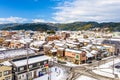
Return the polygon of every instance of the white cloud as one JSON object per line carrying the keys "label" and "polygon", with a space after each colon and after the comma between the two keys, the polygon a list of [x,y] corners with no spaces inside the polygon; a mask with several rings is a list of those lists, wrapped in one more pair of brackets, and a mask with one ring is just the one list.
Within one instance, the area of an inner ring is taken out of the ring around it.
{"label": "white cloud", "polygon": [[45,20],[43,19],[32,19],[32,22],[35,23],[41,22],[45,22]]}
{"label": "white cloud", "polygon": [[57,23],[54,21],[50,20],[38,19],[32,19],[32,22],[35,23],[43,22],[44,23]]}
{"label": "white cloud", "polygon": [[11,16],[12,17],[4,18],[0,18],[0,24],[7,23],[21,23],[25,21],[27,21],[27,19],[19,17],[15,17]]}
{"label": "white cloud", "polygon": [[117,21],[117,22],[119,21],[120,22],[119,14],[120,12],[120,0],[75,0],[71,1],[64,1],[64,2],[62,5],[61,3],[56,7],[54,8],[58,10],[54,13],[53,19],[57,21],[58,22],[67,22],[82,21],[91,21],[106,22],[112,22]]}

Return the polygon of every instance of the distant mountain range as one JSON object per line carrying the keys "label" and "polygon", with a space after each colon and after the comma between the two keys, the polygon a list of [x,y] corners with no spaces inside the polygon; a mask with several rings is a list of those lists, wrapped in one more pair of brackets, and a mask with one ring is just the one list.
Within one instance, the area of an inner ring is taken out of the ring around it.
{"label": "distant mountain range", "polygon": [[7,24],[0,24],[0,29],[7,28],[8,27],[12,27],[20,24],[16,23],[9,23]]}
{"label": "distant mountain range", "polygon": [[40,31],[55,30],[73,30],[71,31],[78,30],[90,30],[94,28],[105,28],[106,27],[113,31],[120,31],[120,23],[118,22],[114,23],[116,22],[101,23],[93,22],[75,22],[71,23],[64,23],[66,24],[58,23],[53,24],[55,23],[27,23],[21,24],[17,23],[5,24],[0,24],[0,29],[3,30],[30,30],[37,31],[35,30]]}

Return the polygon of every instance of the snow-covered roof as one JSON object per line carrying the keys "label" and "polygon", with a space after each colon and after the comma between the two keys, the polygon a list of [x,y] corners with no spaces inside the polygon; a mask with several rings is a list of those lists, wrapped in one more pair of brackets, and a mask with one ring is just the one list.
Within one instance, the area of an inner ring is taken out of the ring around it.
{"label": "snow-covered roof", "polygon": [[53,44],[53,41],[49,41],[47,44],[49,45]]}
{"label": "snow-covered roof", "polygon": [[102,46],[95,46],[99,49],[102,49]]}
{"label": "snow-covered roof", "polygon": [[46,42],[44,41],[33,41],[35,42],[31,43],[31,45],[37,46],[41,46]]}
{"label": "snow-covered roof", "polygon": [[2,64],[8,66],[12,66],[12,65],[9,61],[5,61],[0,64]]}
{"label": "snow-covered roof", "polygon": [[54,48],[49,51],[53,52],[57,52],[57,49]]}
{"label": "snow-covered roof", "polygon": [[81,44],[79,42],[75,42],[71,40],[68,40],[65,42],[76,45]]}
{"label": "snow-covered roof", "polygon": [[30,47],[30,49],[38,51],[39,49],[38,48]]}
{"label": "snow-covered roof", "polygon": [[77,53],[82,53],[82,51],[78,50],[80,51],[76,50],[70,49],[65,49],[65,51]]}
{"label": "snow-covered roof", "polygon": [[[29,58],[28,60],[28,64],[32,64],[38,62],[46,60],[49,60],[51,58],[47,56],[36,56],[38,57]],[[14,64],[18,67],[22,66],[27,65],[27,59],[22,60],[14,61],[13,60],[13,64]]]}
{"label": "snow-covered roof", "polygon": [[120,39],[116,39],[112,38],[108,40],[115,41],[120,41]]}
{"label": "snow-covered roof", "polygon": [[45,47],[53,47],[51,45],[45,44],[47,45],[42,45]]}
{"label": "snow-covered roof", "polygon": [[59,47],[58,49],[60,50],[64,50],[66,48]]}
{"label": "snow-covered roof", "polygon": [[[25,49],[13,49],[15,50],[10,50],[0,51],[0,59],[8,58],[12,58],[17,56],[26,55],[27,54],[27,50]],[[28,54],[34,54],[35,52],[33,50],[29,49],[28,50]]]}
{"label": "snow-covered roof", "polygon": [[91,44],[89,44],[85,47],[92,47],[94,45]]}
{"label": "snow-covered roof", "polygon": [[85,47],[85,46],[80,49],[84,50],[90,50],[90,47]]}
{"label": "snow-covered roof", "polygon": [[61,43],[61,41],[59,40],[55,40],[52,42],[57,43]]}
{"label": "snow-covered roof", "polygon": [[90,44],[81,48],[86,49],[88,49],[89,51],[90,47],[94,46]]}
{"label": "snow-covered roof", "polygon": [[19,40],[19,42],[25,44],[29,43],[34,39],[26,39],[28,38]]}
{"label": "snow-covered roof", "polygon": [[76,45],[68,43],[65,44],[71,47],[76,47]]}
{"label": "snow-covered roof", "polygon": [[90,42],[90,40],[88,39],[84,39],[78,38],[79,42]]}
{"label": "snow-covered roof", "polygon": [[62,43],[57,43],[54,45],[59,46],[64,46],[64,44]]}
{"label": "snow-covered roof", "polygon": [[97,54],[98,52],[99,51],[93,50],[89,53],[93,54]]}
{"label": "snow-covered roof", "polygon": [[14,41],[11,39],[6,39],[8,40],[4,40],[7,42]]}
{"label": "snow-covered roof", "polygon": [[92,57],[95,56],[90,53],[87,53],[86,55],[89,59],[89,57]]}
{"label": "snow-covered roof", "polygon": [[4,59],[4,54],[0,52],[0,59]]}

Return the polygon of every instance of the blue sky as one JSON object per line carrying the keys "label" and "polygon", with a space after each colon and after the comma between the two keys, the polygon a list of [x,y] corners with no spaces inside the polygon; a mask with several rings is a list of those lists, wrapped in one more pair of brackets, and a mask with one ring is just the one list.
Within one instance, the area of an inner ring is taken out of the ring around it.
{"label": "blue sky", "polygon": [[0,18],[5,18],[16,17],[23,18],[27,19],[28,22],[31,22],[33,18],[34,19],[42,19],[40,20],[44,19],[47,20],[51,20],[51,16],[54,14],[52,14],[55,10],[52,8],[54,7],[58,4],[57,3],[56,1],[48,0],[0,0]]}
{"label": "blue sky", "polygon": [[19,22],[17,23],[28,22],[56,22],[65,23],[77,21],[89,21],[106,22],[120,22],[120,16],[119,18],[120,8],[120,0],[0,0],[0,23],[14,23]]}

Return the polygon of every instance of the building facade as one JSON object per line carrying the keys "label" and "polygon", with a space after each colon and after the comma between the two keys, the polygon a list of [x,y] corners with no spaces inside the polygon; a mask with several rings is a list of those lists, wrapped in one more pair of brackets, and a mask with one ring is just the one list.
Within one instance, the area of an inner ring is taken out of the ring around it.
{"label": "building facade", "polygon": [[48,65],[49,57],[42,55],[44,56],[39,55],[33,56],[29,57],[28,61],[27,58],[23,58],[11,61],[11,62],[13,65],[13,80],[28,80],[26,79],[31,80],[33,79],[41,76],[47,73],[48,71]]}
{"label": "building facade", "polygon": [[3,65],[1,63],[0,68],[0,80],[12,80],[12,67]]}
{"label": "building facade", "polygon": [[79,50],[66,49],[65,50],[65,59],[68,61],[70,61],[77,64],[85,63],[87,58],[86,57],[86,52],[84,51],[79,51],[81,50],[77,51]]}

